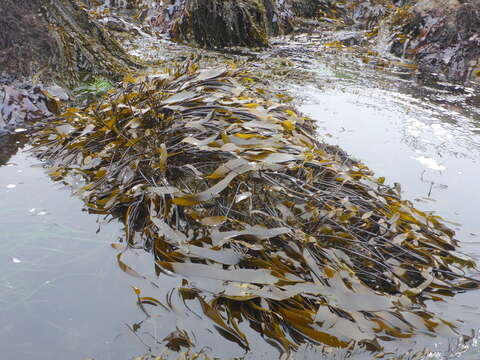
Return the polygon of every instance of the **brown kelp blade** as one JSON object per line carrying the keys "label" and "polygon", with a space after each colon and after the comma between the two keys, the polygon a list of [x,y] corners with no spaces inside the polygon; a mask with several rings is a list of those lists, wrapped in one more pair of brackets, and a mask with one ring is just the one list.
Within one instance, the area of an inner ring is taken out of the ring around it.
{"label": "brown kelp blade", "polygon": [[[453,330],[453,325],[429,313],[425,306],[426,300],[441,301],[445,297],[478,285],[478,281],[467,277],[465,268],[475,266],[471,260],[455,252],[456,241],[438,217],[418,210],[380,179],[376,179],[365,165],[351,159],[340,150],[315,140],[315,123],[292,108],[276,102],[277,97],[267,91],[258,91],[250,76],[241,70],[198,70],[194,66],[130,78],[116,90],[83,109],[71,108],[55,120],[46,124],[36,135],[35,151],[54,171],[56,180],[83,179],[85,185],[75,190],[92,212],[119,216],[124,221],[129,245],[142,245],[132,233],[139,233],[154,254],[157,274],[176,274],[196,284],[186,281],[181,291],[200,302],[204,313],[223,335],[247,348],[249,339],[235,325],[243,322],[287,351],[301,343],[309,342],[347,348],[357,343],[378,349],[378,340],[412,337],[418,331],[431,334]],[[58,131],[68,124],[69,132]]]}

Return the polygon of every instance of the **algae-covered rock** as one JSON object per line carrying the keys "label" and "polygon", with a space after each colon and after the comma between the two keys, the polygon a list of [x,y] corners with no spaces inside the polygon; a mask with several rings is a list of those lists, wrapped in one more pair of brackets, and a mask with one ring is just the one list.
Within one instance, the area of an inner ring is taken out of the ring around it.
{"label": "algae-covered rock", "polygon": [[0,6],[0,72],[8,72],[16,77],[28,76],[36,72],[45,65],[55,52],[52,39],[43,20],[39,15],[40,7],[40,2],[36,0],[2,0]]}
{"label": "algae-covered rock", "polygon": [[[153,24],[171,35],[174,40],[189,42],[194,42],[201,46],[214,48],[214,47],[237,46],[264,47],[268,45],[268,15],[273,16],[273,7],[265,6],[264,1],[244,1],[228,0],[224,1],[212,0],[188,0],[186,1],[174,1],[160,9],[160,14],[154,19]],[[271,4],[270,0],[266,2]]]}
{"label": "algae-covered rock", "polygon": [[263,2],[257,1],[249,1],[227,0],[223,1],[213,0],[189,0],[186,4],[182,15],[174,25],[172,31],[173,37],[179,39],[188,41],[193,40],[198,44],[202,46],[213,47],[220,47],[238,45],[254,47],[263,47],[268,45],[267,22],[265,8]]}
{"label": "algae-covered rock", "polygon": [[25,76],[35,76],[49,80],[54,79],[71,86],[92,73],[112,78],[116,77],[130,69],[139,67],[135,60],[128,56],[123,49],[110,35],[108,31],[91,16],[85,4],[79,0],[33,0],[23,1],[3,0],[0,9],[0,69],[12,73]]}
{"label": "algae-covered rock", "polygon": [[282,3],[282,6],[287,6],[292,10],[293,15],[302,17],[311,18],[317,16],[319,10],[322,5],[330,4],[330,1],[326,0],[284,0],[276,2]]}
{"label": "algae-covered rock", "polygon": [[129,56],[125,51],[101,24],[89,13],[87,8],[78,0],[36,0],[43,6],[45,17],[49,24],[49,30],[55,42],[56,52],[56,61],[52,66],[68,85],[74,84],[87,76],[100,75],[110,78],[117,78],[130,69],[140,67],[136,60]]}
{"label": "algae-covered rock", "polygon": [[263,47],[268,46],[268,36],[287,33],[293,30],[292,20],[294,15],[292,1],[277,0],[177,0],[161,6],[158,15],[152,18],[152,24],[171,36],[176,41],[193,42],[201,46],[214,48],[233,46]]}
{"label": "algae-covered rock", "polygon": [[400,24],[400,33],[392,49],[396,55],[405,55],[414,59],[418,62],[422,71],[427,74],[432,73],[442,73],[446,78],[456,81],[466,81],[471,78],[478,78],[480,74],[480,1],[464,1],[454,0],[442,1],[422,0],[412,7],[406,17]]}

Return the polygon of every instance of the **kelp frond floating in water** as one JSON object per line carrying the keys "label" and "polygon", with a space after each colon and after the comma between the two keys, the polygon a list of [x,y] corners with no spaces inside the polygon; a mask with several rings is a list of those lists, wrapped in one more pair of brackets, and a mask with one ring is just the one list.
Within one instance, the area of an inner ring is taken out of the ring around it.
{"label": "kelp frond floating in water", "polygon": [[[249,340],[237,325],[242,321],[287,351],[306,341],[344,348],[360,343],[371,349],[379,348],[378,341],[410,337],[417,331],[431,334],[451,331],[455,326],[428,312],[424,304],[428,300],[439,301],[460,291],[478,286],[478,282],[466,276],[464,269],[475,266],[470,259],[456,252],[453,232],[443,225],[440,218],[417,210],[409,201],[401,199],[399,190],[384,185],[384,178],[376,179],[366,166],[349,158],[337,148],[323,144],[316,139],[314,121],[304,117],[293,108],[277,103],[242,70],[198,70],[192,65],[181,70],[174,69],[161,73],[126,78],[120,87],[84,109],[71,108],[55,121],[49,122],[37,133],[35,153],[47,161],[51,177],[68,182],[80,175],[85,185],[77,191],[91,212],[122,217],[130,246],[144,246],[154,252],[157,274],[174,273],[186,279],[178,290],[186,300],[198,302],[206,315],[227,338],[248,348]],[[122,269],[130,273],[134,270],[122,263]],[[142,233],[142,244],[133,234]],[[195,286],[187,280],[195,276]]]}

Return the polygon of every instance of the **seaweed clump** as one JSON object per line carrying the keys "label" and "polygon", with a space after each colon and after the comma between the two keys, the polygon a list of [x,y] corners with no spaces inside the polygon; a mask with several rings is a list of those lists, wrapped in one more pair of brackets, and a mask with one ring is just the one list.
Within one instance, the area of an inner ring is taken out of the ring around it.
{"label": "seaweed clump", "polygon": [[[351,159],[338,149],[317,141],[315,123],[291,107],[280,103],[247,72],[237,69],[218,69],[198,70],[194,64],[178,69],[125,78],[121,86],[85,108],[70,108],[54,121],[48,121],[36,135],[34,152],[46,161],[51,177],[74,185],[80,177],[84,183],[75,190],[91,212],[122,218],[129,246],[146,248],[153,253],[158,276],[174,273],[185,279],[178,291],[185,301],[196,301],[222,335],[246,348],[250,343],[238,324],[244,322],[267,339],[289,352],[305,341],[349,349],[354,344],[364,345],[369,349],[380,349],[380,341],[411,337],[418,331],[430,334],[454,330],[454,325],[428,311],[425,301],[439,301],[460,291],[477,287],[478,281],[467,277],[465,268],[475,267],[471,260],[455,251],[456,243],[453,232],[443,225],[440,218],[414,208],[409,201],[400,199],[400,189],[386,186],[383,178],[376,178],[364,164]],[[121,269],[132,271],[118,256]],[[140,303],[151,304],[155,300],[139,298]]]}

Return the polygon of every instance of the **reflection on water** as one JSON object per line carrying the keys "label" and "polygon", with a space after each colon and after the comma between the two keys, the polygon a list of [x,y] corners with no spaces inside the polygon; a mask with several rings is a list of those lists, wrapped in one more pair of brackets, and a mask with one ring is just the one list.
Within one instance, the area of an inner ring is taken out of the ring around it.
{"label": "reflection on water", "polygon": [[[412,81],[392,81],[391,74],[379,72],[370,73],[363,68],[354,67],[346,59],[344,65],[352,75],[348,79],[338,76],[339,64],[325,65],[323,70],[317,72],[319,78],[329,79],[335,76],[335,81],[325,82],[322,90],[315,86],[297,87],[293,90],[303,98],[301,109],[306,114],[318,120],[320,126],[319,135],[328,142],[338,145],[358,159],[365,162],[379,176],[385,176],[391,185],[396,182],[401,183],[405,199],[414,199],[418,208],[429,211],[434,211],[449,221],[461,243],[461,250],[480,260],[480,225],[476,208],[480,200],[477,181],[480,177],[480,119],[477,107],[479,92],[472,89],[461,89],[448,84],[425,87]],[[459,295],[447,303],[430,304],[430,309],[447,319],[461,319],[460,329],[464,333],[480,328],[480,313],[476,291]],[[448,344],[448,340],[435,339],[440,350]],[[430,344],[432,340],[420,339],[420,344]],[[478,354],[478,347],[473,346],[475,350],[467,355]],[[444,358],[440,351],[438,359]]]}
{"label": "reflection on water", "polygon": [[15,135],[5,134],[4,136],[0,135],[0,167],[6,164],[12,156],[16,154],[19,148],[25,144],[26,140],[25,136],[19,135]]}
{"label": "reflection on water", "polygon": [[[70,196],[68,191],[61,189],[47,178],[42,168],[32,166],[34,159],[28,157],[23,151],[12,157],[6,165],[0,168],[0,270],[0,343],[2,359],[80,359],[93,356],[99,359],[112,359],[127,358],[145,351],[124,323],[137,320],[138,312],[133,306],[135,295],[128,286],[128,280],[121,275],[112,259],[115,252],[109,244],[118,239],[119,228],[117,224],[102,224],[102,231],[96,235],[97,226],[96,217],[82,212],[82,205],[80,201]],[[11,149],[2,148],[2,154],[16,153],[16,144]]]}

